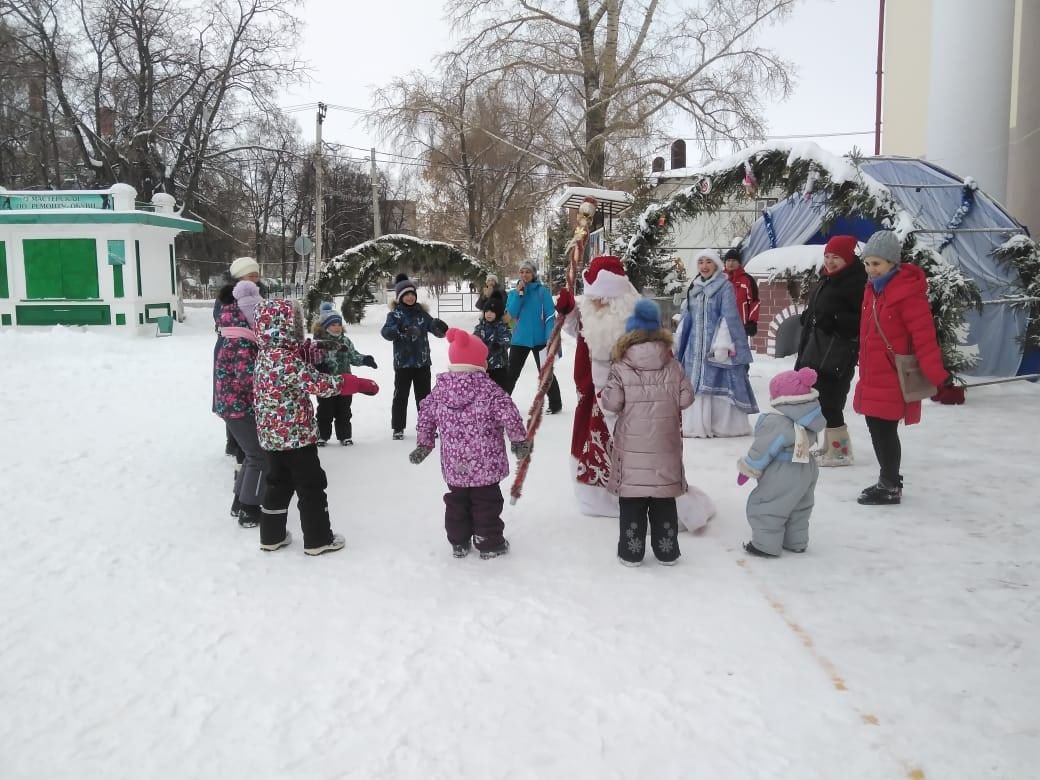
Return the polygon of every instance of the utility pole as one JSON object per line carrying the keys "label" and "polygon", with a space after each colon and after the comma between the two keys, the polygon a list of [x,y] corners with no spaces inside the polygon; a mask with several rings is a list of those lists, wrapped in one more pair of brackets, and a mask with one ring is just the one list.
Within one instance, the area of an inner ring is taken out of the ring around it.
{"label": "utility pole", "polygon": [[375,149],[371,147],[370,156],[370,177],[372,189],[372,209],[374,224],[374,238],[379,238],[381,235],[381,220],[379,204],[379,197],[378,176],[375,158]]}
{"label": "utility pole", "polygon": [[316,272],[320,271],[323,255],[323,226],[324,218],[322,132],[323,122],[327,113],[327,105],[319,101],[317,110],[316,123],[316,142],[314,163],[315,167],[315,231],[313,253],[315,260],[315,268]]}

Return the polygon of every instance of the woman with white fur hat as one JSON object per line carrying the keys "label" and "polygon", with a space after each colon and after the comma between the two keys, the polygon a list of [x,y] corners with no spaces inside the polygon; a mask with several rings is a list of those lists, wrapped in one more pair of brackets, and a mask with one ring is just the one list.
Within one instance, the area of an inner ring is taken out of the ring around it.
{"label": "woman with white fur hat", "polygon": [[732,287],[722,268],[722,260],[715,249],[701,249],[696,257],[698,274],[689,285],[681,310],[677,357],[694,388],[695,403],[683,413],[683,436],[701,438],[743,436],[751,434],[748,416],[759,411],[748,376],[748,367],[753,360]]}

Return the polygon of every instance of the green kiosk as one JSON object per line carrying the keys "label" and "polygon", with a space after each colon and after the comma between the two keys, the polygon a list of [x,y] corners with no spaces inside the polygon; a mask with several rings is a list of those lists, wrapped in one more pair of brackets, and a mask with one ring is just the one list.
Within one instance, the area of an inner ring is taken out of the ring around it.
{"label": "green kiosk", "polygon": [[137,205],[135,188],[121,183],[102,191],[11,191],[0,187],[0,326],[86,325],[169,331],[177,315],[178,285],[174,240],[180,232],[202,232],[202,223],[177,215],[173,196],[158,192],[149,204]]}

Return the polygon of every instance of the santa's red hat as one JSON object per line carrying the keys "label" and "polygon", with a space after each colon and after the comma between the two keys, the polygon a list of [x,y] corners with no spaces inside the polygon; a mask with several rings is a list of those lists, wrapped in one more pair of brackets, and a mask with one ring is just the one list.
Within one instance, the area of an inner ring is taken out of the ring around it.
{"label": "santa's red hat", "polygon": [[585,283],[584,294],[590,297],[607,299],[617,297],[635,291],[628,278],[621,259],[615,256],[600,256],[593,259],[583,275]]}

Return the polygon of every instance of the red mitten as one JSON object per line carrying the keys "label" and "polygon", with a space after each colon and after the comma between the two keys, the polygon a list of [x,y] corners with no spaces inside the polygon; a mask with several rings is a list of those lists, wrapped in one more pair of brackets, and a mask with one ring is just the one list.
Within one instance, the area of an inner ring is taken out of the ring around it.
{"label": "red mitten", "polygon": [[351,374],[344,374],[340,376],[339,395],[351,395],[359,393],[367,395],[375,395],[379,390],[378,386],[374,381],[358,377]]}
{"label": "red mitten", "polygon": [[559,292],[555,306],[556,311],[562,315],[568,315],[575,307],[575,300],[573,295],[567,288],[563,288]]}
{"label": "red mitten", "polygon": [[738,473],[737,482],[738,486],[742,486],[748,482],[750,478],[746,474],[742,473]]}

